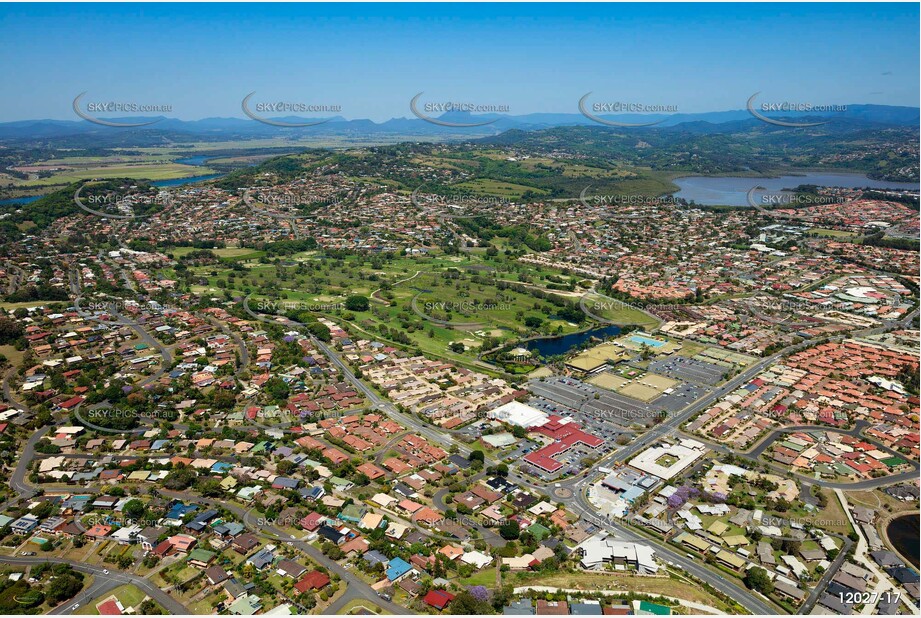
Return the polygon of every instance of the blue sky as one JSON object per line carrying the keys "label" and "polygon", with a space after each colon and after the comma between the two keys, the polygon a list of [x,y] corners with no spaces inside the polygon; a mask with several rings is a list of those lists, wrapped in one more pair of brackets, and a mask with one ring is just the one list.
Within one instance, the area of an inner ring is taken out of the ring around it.
{"label": "blue sky", "polygon": [[867,103],[919,106],[919,8],[917,4],[421,4],[0,4],[0,121],[46,118],[75,119],[70,102],[84,90],[88,100],[172,105],[171,117],[186,119],[220,116],[243,117],[239,102],[254,90],[258,100],[342,106],[341,116],[376,120],[410,115],[409,99],[422,90],[426,99],[509,106],[509,113],[577,112],[577,100],[591,90],[594,100],[676,105],[681,113],[742,109],[748,97],[760,90],[765,100],[850,104]]}

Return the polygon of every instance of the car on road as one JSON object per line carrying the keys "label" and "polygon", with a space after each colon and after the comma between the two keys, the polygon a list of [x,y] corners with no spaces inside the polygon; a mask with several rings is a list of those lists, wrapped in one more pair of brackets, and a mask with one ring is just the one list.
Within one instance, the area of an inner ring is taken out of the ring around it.
{"label": "car on road", "polygon": [[71,611],[73,611],[77,610],[80,606],[80,605],[78,602],[71,607]]}
{"label": "car on road", "polygon": [[107,569],[103,569],[103,574],[105,575],[109,575],[109,570]]}

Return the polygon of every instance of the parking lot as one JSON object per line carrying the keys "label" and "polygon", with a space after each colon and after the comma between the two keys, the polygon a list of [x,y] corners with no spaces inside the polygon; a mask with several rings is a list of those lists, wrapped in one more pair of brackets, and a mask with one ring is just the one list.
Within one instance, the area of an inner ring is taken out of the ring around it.
{"label": "parking lot", "polygon": [[591,399],[598,390],[589,385],[574,379],[562,377],[552,377],[543,381],[533,380],[529,383],[529,390],[535,395],[560,404],[572,410],[579,410],[587,399]]}
{"label": "parking lot", "polygon": [[634,424],[639,424],[647,426],[652,422],[659,408],[656,404],[646,403],[630,397],[609,391],[600,391],[599,398],[588,401],[581,411],[592,418],[603,419],[616,424],[620,427],[628,427]]}
{"label": "parking lot", "polygon": [[654,404],[657,408],[670,412],[676,412],[681,410],[697,399],[707,393],[711,389],[698,385],[685,383],[674,388],[671,393],[666,394],[656,400]]}
{"label": "parking lot", "polygon": [[721,381],[727,369],[718,365],[676,355],[672,355],[663,359],[650,361],[648,369],[650,371],[682,381],[712,386]]}

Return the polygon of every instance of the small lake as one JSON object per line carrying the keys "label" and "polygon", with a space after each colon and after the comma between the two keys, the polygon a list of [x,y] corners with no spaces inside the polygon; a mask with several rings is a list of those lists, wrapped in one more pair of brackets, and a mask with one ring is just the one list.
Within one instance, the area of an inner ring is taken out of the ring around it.
{"label": "small lake", "polygon": [[919,567],[919,546],[921,546],[921,534],[919,530],[921,526],[921,516],[915,514],[895,518],[888,525],[886,532],[890,541],[900,554],[909,560],[916,569]]}
{"label": "small lake", "polygon": [[0,200],[0,206],[4,205],[27,204],[35,201],[45,196],[42,195],[36,195],[32,196],[25,196],[14,198]]}
{"label": "small lake", "polygon": [[525,343],[524,347],[529,350],[533,350],[545,357],[565,354],[588,341],[593,337],[602,339],[619,335],[621,331],[620,327],[613,325],[609,325],[578,333],[574,333],[554,338],[535,339]]}
{"label": "small lake", "polygon": [[808,172],[801,175],[790,175],[773,178],[715,176],[711,177],[694,176],[674,179],[673,183],[679,186],[679,191],[672,196],[705,205],[748,206],[747,194],[755,187],[764,187],[766,191],[755,191],[753,195],[756,199],[767,193],[772,194],[804,184],[821,186],[851,188],[907,189],[918,190],[918,183],[906,183],[872,180],[863,174],[851,173]]}

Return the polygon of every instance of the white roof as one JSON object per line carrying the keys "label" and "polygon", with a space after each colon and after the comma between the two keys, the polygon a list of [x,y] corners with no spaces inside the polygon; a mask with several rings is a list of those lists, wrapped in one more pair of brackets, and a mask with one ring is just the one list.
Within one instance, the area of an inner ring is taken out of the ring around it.
{"label": "white roof", "polygon": [[512,401],[488,412],[489,417],[514,425],[525,428],[540,426],[546,424],[549,420],[549,416],[543,412],[526,404],[516,401]]}
{"label": "white roof", "polygon": [[462,562],[476,566],[478,569],[484,567],[492,562],[492,557],[477,551],[470,551],[472,552],[467,552],[460,557]]}

